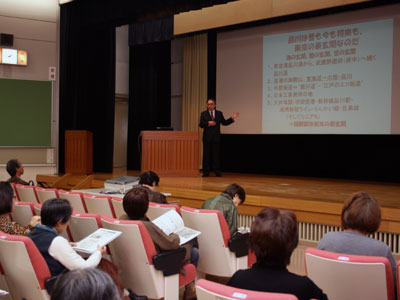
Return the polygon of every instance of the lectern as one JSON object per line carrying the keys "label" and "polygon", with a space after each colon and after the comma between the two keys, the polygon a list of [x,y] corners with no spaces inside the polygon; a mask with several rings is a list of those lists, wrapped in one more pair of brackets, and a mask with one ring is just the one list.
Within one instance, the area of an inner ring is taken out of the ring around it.
{"label": "lectern", "polygon": [[166,175],[175,176],[199,176],[199,135],[197,131],[142,131],[142,143],[141,168],[142,172],[151,170],[162,176]]}
{"label": "lectern", "polygon": [[93,135],[90,131],[84,130],[65,130],[65,173],[82,174],[89,174],[93,173]]}

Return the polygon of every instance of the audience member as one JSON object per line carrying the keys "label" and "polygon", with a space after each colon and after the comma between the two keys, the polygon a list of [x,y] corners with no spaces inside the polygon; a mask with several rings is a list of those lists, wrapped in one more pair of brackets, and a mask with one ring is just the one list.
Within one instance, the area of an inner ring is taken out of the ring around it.
{"label": "audience member", "polygon": [[118,272],[116,266],[106,259],[102,259],[102,254],[105,254],[107,248],[98,246],[97,250],[89,256],[86,260],[76,253],[72,247],[75,243],[69,243],[67,239],[59,235],[66,230],[71,219],[72,212],[72,208],[68,200],[63,199],[53,198],[44,203],[41,210],[41,220],[42,224],[36,224],[34,230],[30,232],[28,236],[32,239],[38,249],[43,256],[48,266],[52,276],[58,276],[63,272],[67,270],[72,270],[88,268],[97,266],[110,275],[118,287],[121,293],[125,293],[126,298],[128,294],[118,276]]}
{"label": "audience member", "polygon": [[33,229],[35,225],[40,223],[40,216],[33,216],[31,220],[29,225],[23,226],[17,223],[10,220],[8,215],[13,212],[14,208],[13,190],[10,183],[1,181],[0,184],[0,231],[8,234],[17,235],[26,235]]}
{"label": "audience member", "polygon": [[226,187],[224,192],[217,196],[212,198],[207,199],[202,206],[203,209],[217,210],[221,211],[227,222],[231,235],[237,230],[237,207],[244,203],[246,195],[244,189],[240,186],[236,184],[232,184]]}
{"label": "audience member", "polygon": [[371,256],[379,256],[388,258],[392,268],[394,281],[396,272],[395,270],[396,262],[390,249],[386,244],[378,240],[368,237],[368,235],[376,232],[380,226],[381,218],[381,209],[375,198],[365,192],[359,192],[354,194],[344,202],[341,215],[341,221],[344,231],[334,232],[328,232],[320,241],[317,248],[323,250],[340,253],[349,254]]}
{"label": "audience member", "polygon": [[7,180],[10,184],[11,183],[26,185],[33,184],[33,182],[31,181],[27,182],[20,178],[24,173],[24,168],[22,164],[19,160],[15,159],[12,159],[7,162],[6,169],[10,176],[12,176]]}
{"label": "audience member", "polygon": [[111,278],[108,274],[96,268],[88,268],[84,269],[77,269],[66,273],[58,277],[51,294],[51,300],[120,300],[122,299],[117,287]]}
{"label": "audience member", "polygon": [[[151,238],[155,245],[157,251],[170,250],[178,249],[180,241],[179,236],[173,233],[171,235],[167,235],[146,217],[146,213],[149,205],[149,197],[147,192],[141,188],[134,188],[125,195],[123,199],[123,207],[126,214],[119,218],[123,220],[140,220],[146,228]],[[198,248],[192,247],[190,243],[187,243],[182,246],[186,248],[186,256],[183,263],[188,263],[189,261],[196,266],[199,258],[198,253]],[[191,299],[195,297],[194,282],[186,286],[185,299]]]}
{"label": "audience member", "polygon": [[41,211],[41,224],[37,224],[32,232],[30,232],[28,236],[32,239],[46,261],[49,267],[52,276],[56,276],[60,274],[66,269],[70,270],[79,269],[90,267],[95,267],[98,265],[105,250],[99,247],[87,260],[84,259],[74,251],[68,240],[58,234],[63,233],[67,228],[71,218],[72,212],[72,208],[68,200],[55,198],[46,201],[43,205]]}
{"label": "audience member", "polygon": [[327,296],[307,276],[300,276],[290,272],[286,269],[290,262],[290,258],[292,253],[298,244],[298,228],[297,219],[294,213],[290,211],[281,211],[276,208],[269,207],[262,210],[257,216],[251,227],[249,239],[249,247],[256,254],[257,261],[251,268],[237,271],[228,282],[229,286],[251,290],[268,292],[293,294],[300,300],[317,299],[322,300],[326,300]]}
{"label": "audience member", "polygon": [[139,184],[142,188],[148,192],[150,202],[163,203],[167,203],[167,199],[165,195],[160,192],[159,191],[159,183],[160,179],[158,175],[154,172],[152,171],[149,171],[145,172],[140,175]]}

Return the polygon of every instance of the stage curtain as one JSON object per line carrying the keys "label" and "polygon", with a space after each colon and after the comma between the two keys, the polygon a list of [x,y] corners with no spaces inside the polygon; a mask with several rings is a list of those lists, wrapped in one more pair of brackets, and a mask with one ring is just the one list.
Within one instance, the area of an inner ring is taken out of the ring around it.
{"label": "stage curtain", "polygon": [[129,25],[129,46],[170,40],[173,38],[173,16],[171,16],[166,18],[144,22],[140,22],[134,23]]}
{"label": "stage curtain", "polygon": [[141,169],[140,160],[140,153],[141,149],[140,140],[140,133],[144,130],[154,130],[158,127],[169,127],[171,122],[171,41],[164,41],[153,43],[140,45],[130,46],[130,53],[129,104],[128,127],[128,146],[127,169],[132,170],[137,170]]}
{"label": "stage curtain", "polygon": [[82,15],[81,8],[78,2],[61,6],[60,21],[60,58],[59,117],[59,170],[62,174],[65,170],[64,162],[65,154],[64,136],[65,130],[90,130],[93,134],[93,172],[112,172],[114,131],[114,105],[115,83],[115,28],[110,26],[104,27],[98,27],[88,26],[85,16]]}
{"label": "stage curtain", "polygon": [[[184,38],[183,70],[183,82],[182,105],[182,129],[189,131],[199,131],[200,136],[201,138],[202,130],[199,126],[200,112],[206,109],[207,91],[207,34],[202,34]],[[200,156],[199,167],[202,159],[202,140],[200,139],[199,144]]]}
{"label": "stage curtain", "polygon": [[207,82],[208,98],[213,98],[217,100],[218,102],[218,99],[216,99],[216,74],[217,52],[217,33],[214,31],[209,31],[207,34],[208,39],[207,40],[207,48],[208,50],[207,55],[208,55],[207,59],[208,63],[207,78]]}

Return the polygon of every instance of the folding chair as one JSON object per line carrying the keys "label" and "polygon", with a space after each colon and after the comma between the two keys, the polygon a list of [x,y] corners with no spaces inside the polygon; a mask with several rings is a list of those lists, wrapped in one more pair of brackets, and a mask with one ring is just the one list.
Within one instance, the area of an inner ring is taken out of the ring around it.
{"label": "folding chair", "polygon": [[[7,284],[3,268],[2,267],[0,263],[0,289],[8,292],[9,290],[8,284]],[[3,295],[1,299],[8,300],[12,300],[11,295],[9,294],[7,295]]]}
{"label": "folding chair", "polygon": [[187,207],[181,207],[181,212],[185,225],[190,228],[200,231],[202,233],[198,236],[199,248],[199,261],[197,269],[200,276],[202,273],[225,277],[231,277],[238,269],[246,269],[248,266],[248,249],[247,242],[248,234],[243,235],[243,240],[232,241],[229,229],[225,219],[220,211],[216,210],[195,209]]}
{"label": "folding chair", "polygon": [[11,186],[13,190],[13,197],[16,198],[17,198],[17,196],[15,186],[17,184],[13,183],[10,183]]}
{"label": "folding chair", "polygon": [[38,199],[37,198],[35,187],[33,186],[17,184],[15,186],[15,190],[17,195],[18,201],[29,202],[35,203],[39,203]]}
{"label": "folding chair", "polygon": [[0,233],[0,259],[8,286],[13,299],[46,300],[50,299],[45,287],[45,280],[51,276],[46,262],[43,257],[30,238],[23,236],[8,235],[4,233]]}
{"label": "folding chair", "polygon": [[121,217],[121,216],[125,214],[125,212],[123,208],[123,199],[119,197],[112,197],[111,200],[112,205],[115,213],[115,215],[117,219]]}
{"label": "folding chair", "polygon": [[392,271],[388,259],[384,257],[350,255],[325,251],[312,248],[308,248],[305,252],[305,262],[307,275],[317,286],[323,290],[330,300],[356,299],[371,300],[394,300],[394,288]]}
{"label": "folding chair", "polygon": [[15,222],[22,226],[25,226],[29,224],[33,216],[36,215],[34,208],[34,204],[30,202],[16,202],[14,205],[14,210],[12,213],[12,217]]}
{"label": "folding chair", "polygon": [[111,197],[107,196],[95,195],[86,193],[83,195],[84,199],[84,200],[88,213],[98,214],[101,216],[106,216],[114,218],[116,217],[115,214],[114,209],[111,202]]}
{"label": "folding chair", "polygon": [[181,214],[179,206],[175,204],[163,204],[151,202],[149,202],[149,207],[147,212],[146,215],[150,220],[154,220],[155,219],[172,209]]}
{"label": "folding chair", "polygon": [[397,299],[400,299],[400,289],[399,291],[400,283],[400,277],[399,279],[400,271],[400,262],[399,260],[396,264],[396,279],[397,295]]}
{"label": "folding chair", "polygon": [[72,216],[68,227],[70,231],[71,235],[73,241],[77,242],[81,240],[93,232],[102,227],[101,223],[101,219],[99,215],[95,214],[90,214],[74,212]]}
{"label": "folding chair", "polygon": [[262,292],[248,290],[231,287],[204,279],[199,279],[196,284],[196,294],[198,300],[223,300],[221,299],[230,300],[242,299],[251,300],[295,300],[299,299],[296,296],[289,294]]}
{"label": "folding chair", "polygon": [[59,198],[65,199],[69,201],[74,211],[84,213],[88,212],[83,197],[83,193],[79,192],[71,192],[62,190],[58,190]]}
{"label": "folding chair", "polygon": [[56,189],[43,188],[39,187],[35,187],[36,193],[39,203],[43,205],[45,201],[46,201],[53,198],[58,198],[58,190]]}
{"label": "folding chair", "polygon": [[196,269],[191,263],[184,266],[186,274],[184,275],[179,272],[181,262],[185,255],[185,248],[180,248],[176,250],[157,253],[154,244],[145,227],[141,221],[126,221],[114,219],[107,217],[102,217],[102,224],[104,228],[121,231],[122,235],[109,244],[114,263],[118,266],[121,280],[126,288],[130,289],[137,294],[144,295],[152,299],[177,300],[179,295],[179,287],[184,286],[195,279]]}
{"label": "folding chair", "polygon": [[40,216],[41,210],[42,205],[38,203],[35,203],[33,206],[34,210],[36,215]]}

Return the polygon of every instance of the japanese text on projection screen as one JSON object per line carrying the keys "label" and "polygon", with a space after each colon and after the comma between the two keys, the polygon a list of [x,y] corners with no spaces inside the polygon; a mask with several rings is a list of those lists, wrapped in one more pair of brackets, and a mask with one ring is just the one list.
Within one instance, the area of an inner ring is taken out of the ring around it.
{"label": "japanese text on projection screen", "polygon": [[284,34],[264,36],[263,41],[263,133],[390,133],[390,114],[392,71],[393,27],[393,19],[384,20]]}

